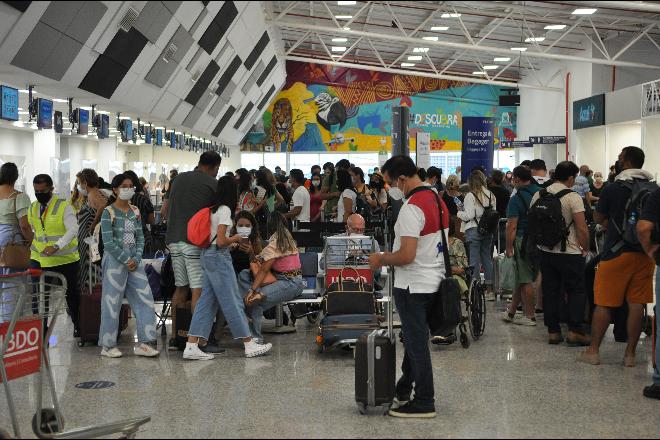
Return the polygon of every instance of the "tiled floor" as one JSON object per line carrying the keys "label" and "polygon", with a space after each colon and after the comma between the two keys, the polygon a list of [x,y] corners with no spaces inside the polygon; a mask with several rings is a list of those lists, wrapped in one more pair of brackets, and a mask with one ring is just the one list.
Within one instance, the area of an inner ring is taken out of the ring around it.
{"label": "tiled floor", "polygon": [[[351,353],[318,354],[313,344],[315,329],[306,322],[299,322],[298,333],[268,338],[275,346],[271,356],[247,361],[237,347],[210,363],[182,361],[180,353],[164,353],[156,360],[136,358],[131,355],[119,360],[101,359],[97,348],[78,348],[67,326],[60,326],[56,332],[58,343],[51,351],[56,377],[58,395],[62,401],[68,428],[146,415],[153,419],[139,434],[139,438],[196,437],[322,438],[479,437],[569,437],[660,438],[660,402],[642,398],[642,388],[650,382],[650,340],[643,339],[639,352],[637,369],[624,369],[621,364],[624,347],[608,338],[603,351],[604,366],[596,367],[575,364],[574,358],[579,349],[546,346],[544,328],[523,328],[502,324],[490,310],[486,336],[466,351],[458,345],[433,349],[438,418],[427,421],[405,421],[377,416],[360,416],[356,410],[353,391],[354,362]],[[11,382],[20,411],[23,436],[31,435],[30,418],[34,411],[34,380]],[[82,390],[75,387],[78,383],[98,380],[116,382],[113,388],[102,390]],[[0,398],[0,427],[9,427],[6,402]],[[122,346],[127,353],[131,337],[123,336]]]}

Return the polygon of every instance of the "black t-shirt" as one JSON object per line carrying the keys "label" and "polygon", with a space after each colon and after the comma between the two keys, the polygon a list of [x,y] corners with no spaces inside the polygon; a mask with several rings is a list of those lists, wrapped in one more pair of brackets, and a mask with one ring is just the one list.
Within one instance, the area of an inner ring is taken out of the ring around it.
{"label": "black t-shirt", "polygon": [[495,195],[496,201],[496,209],[500,215],[501,218],[507,218],[507,208],[511,197],[511,193],[505,188],[501,186],[492,186],[488,189]]}
{"label": "black t-shirt", "polygon": [[[622,228],[625,215],[626,205],[631,195],[630,190],[626,188],[621,184],[615,182],[603,188],[595,211],[605,216],[608,220],[608,226],[605,237],[604,250],[601,261],[607,261],[619,257],[622,253],[631,252],[643,252],[640,246],[631,246],[626,244],[617,252],[613,252],[612,248],[620,242],[621,236],[618,229]],[[614,224],[618,225],[615,228]]]}
{"label": "black t-shirt", "polygon": [[236,274],[238,274],[244,270],[250,269],[250,255],[238,249],[231,251],[231,253],[233,266]]}
{"label": "black t-shirt", "polygon": [[600,197],[603,191],[607,185],[606,181],[601,188],[597,188],[593,185],[590,186],[591,192],[593,197]]}
{"label": "black t-shirt", "polygon": [[[445,191],[442,198],[451,216],[457,216],[458,210],[458,208],[455,202],[454,197],[451,196]],[[464,197],[465,196],[461,195],[458,197],[461,202],[463,202]]]}

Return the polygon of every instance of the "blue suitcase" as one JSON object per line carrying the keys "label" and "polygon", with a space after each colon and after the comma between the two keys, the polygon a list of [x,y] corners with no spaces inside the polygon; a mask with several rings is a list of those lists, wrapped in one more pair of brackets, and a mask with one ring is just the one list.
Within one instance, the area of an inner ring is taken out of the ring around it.
{"label": "blue suitcase", "polygon": [[320,335],[317,341],[321,353],[330,348],[354,346],[360,336],[366,333],[369,333],[380,328],[380,325],[377,316],[372,314],[353,314],[349,315],[328,315],[323,318],[320,324]]}

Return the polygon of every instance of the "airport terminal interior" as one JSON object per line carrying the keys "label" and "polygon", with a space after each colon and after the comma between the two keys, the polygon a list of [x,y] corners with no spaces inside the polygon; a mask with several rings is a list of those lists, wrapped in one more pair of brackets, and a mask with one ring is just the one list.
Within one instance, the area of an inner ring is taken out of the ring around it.
{"label": "airport terminal interior", "polygon": [[660,293],[660,182],[660,1],[2,1],[0,10],[0,438],[660,438],[660,354],[655,306]]}

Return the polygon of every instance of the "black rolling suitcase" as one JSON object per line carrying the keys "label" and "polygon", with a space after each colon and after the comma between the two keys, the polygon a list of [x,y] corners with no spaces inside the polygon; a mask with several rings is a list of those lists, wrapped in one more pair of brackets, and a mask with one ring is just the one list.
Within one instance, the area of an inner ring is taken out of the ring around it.
{"label": "black rolling suitcase", "polygon": [[357,341],[355,351],[355,396],[360,414],[366,414],[369,409],[381,407],[386,415],[395,397],[396,379],[396,341],[392,326],[393,320],[393,297],[392,293],[393,279],[393,269],[390,267],[389,286],[389,296],[390,302],[388,307],[387,322],[387,330],[375,330],[361,335]]}

